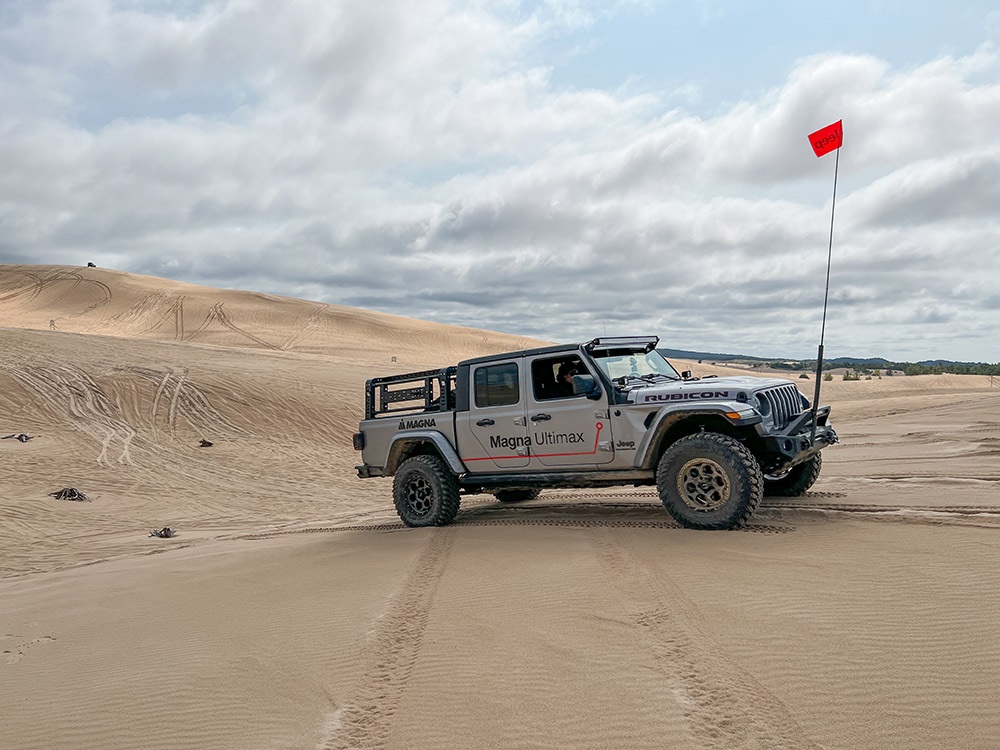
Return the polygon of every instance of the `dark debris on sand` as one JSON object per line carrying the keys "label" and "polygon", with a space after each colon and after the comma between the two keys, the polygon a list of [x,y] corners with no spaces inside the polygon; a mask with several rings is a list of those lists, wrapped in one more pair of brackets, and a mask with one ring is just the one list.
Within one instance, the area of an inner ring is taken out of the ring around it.
{"label": "dark debris on sand", "polygon": [[0,439],[15,439],[22,443],[25,443],[34,438],[26,433],[21,433],[19,434],[12,434],[4,436]]}
{"label": "dark debris on sand", "polygon": [[84,501],[91,502],[90,498],[84,492],[72,487],[66,487],[55,492],[49,493],[49,496],[60,500],[79,501]]}

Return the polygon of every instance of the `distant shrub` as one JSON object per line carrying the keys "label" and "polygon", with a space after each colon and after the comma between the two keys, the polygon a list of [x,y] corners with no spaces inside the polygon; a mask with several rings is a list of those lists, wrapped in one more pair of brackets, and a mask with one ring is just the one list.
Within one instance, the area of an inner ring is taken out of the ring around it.
{"label": "distant shrub", "polygon": [[806,373],[804,372],[799,375],[799,379],[809,379],[809,375]]}

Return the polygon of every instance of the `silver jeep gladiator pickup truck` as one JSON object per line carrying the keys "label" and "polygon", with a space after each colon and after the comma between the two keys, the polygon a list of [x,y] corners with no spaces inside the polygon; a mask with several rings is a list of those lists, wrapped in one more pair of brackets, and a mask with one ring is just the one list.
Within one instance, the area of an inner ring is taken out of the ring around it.
{"label": "silver jeep gladiator pickup truck", "polygon": [[393,504],[407,526],[443,526],[455,520],[462,494],[493,493],[501,503],[535,499],[543,488],[566,488],[655,485],[666,510],[683,526],[700,529],[737,529],[749,519],[764,495],[800,496],[818,479],[822,449],[839,439],[829,422],[830,406],[813,408],[790,380],[741,376],[696,378],[678,372],[657,350],[657,336],[597,338],[581,344],[560,345],[475,358],[441,369],[373,378],[366,383],[365,417],[353,441],[363,460],[356,468],[360,478],[393,476]]}

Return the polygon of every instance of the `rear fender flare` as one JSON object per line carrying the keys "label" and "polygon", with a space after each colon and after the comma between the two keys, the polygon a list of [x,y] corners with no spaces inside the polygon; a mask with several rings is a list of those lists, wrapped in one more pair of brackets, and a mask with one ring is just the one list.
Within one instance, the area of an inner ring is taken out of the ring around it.
{"label": "rear fender flare", "polygon": [[387,476],[393,475],[404,458],[410,453],[409,449],[417,444],[431,444],[435,451],[446,463],[451,471],[457,475],[465,474],[466,469],[455,449],[440,432],[428,430],[426,431],[410,431],[396,435],[390,443],[385,470]]}

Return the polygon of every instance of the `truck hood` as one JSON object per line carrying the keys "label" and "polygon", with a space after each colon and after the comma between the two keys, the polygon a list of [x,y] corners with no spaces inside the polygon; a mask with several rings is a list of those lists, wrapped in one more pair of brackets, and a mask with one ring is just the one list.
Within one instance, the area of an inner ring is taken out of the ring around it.
{"label": "truck hood", "polygon": [[[680,382],[669,382],[631,388],[628,393],[628,402],[638,404],[683,401],[684,402],[738,400],[745,402],[751,401],[751,395],[759,391],[782,386],[795,385],[790,380],[779,378],[768,378],[745,376],[733,376],[731,377],[711,378]],[[743,398],[739,398],[739,394],[743,394]]]}

